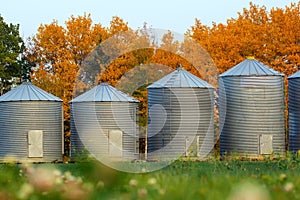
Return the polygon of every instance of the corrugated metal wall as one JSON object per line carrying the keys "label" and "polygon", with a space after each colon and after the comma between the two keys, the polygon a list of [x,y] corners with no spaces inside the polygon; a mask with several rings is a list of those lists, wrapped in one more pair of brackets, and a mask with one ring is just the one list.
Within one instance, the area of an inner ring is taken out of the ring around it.
{"label": "corrugated metal wall", "polygon": [[280,76],[227,76],[219,77],[220,109],[219,108],[221,129],[220,141],[221,147],[221,154],[233,152],[241,154],[257,155],[260,154],[259,136],[264,134],[269,135],[273,135],[272,147],[274,152],[285,152],[285,146],[284,113],[284,88],[283,77],[279,75]]}
{"label": "corrugated metal wall", "polygon": [[[50,162],[55,160],[62,161],[63,148],[62,115],[62,102],[40,101],[15,101],[8,102],[0,102],[0,156],[2,161],[7,156],[12,156],[17,157],[17,161],[21,162],[26,160],[40,162]],[[43,130],[43,158],[28,158],[28,145],[27,136],[30,130]]]}
{"label": "corrugated metal wall", "polygon": [[293,152],[297,152],[300,148],[300,77],[290,78],[289,76],[288,83],[288,95],[289,101],[288,105],[289,111],[289,150]]}
{"label": "corrugated metal wall", "polygon": [[210,88],[148,88],[148,155],[148,159],[173,159],[177,158],[186,152],[186,148],[192,144],[191,155],[197,156],[203,158],[213,151],[214,141],[214,117],[213,113],[214,101],[214,89]]}
{"label": "corrugated metal wall", "polygon": [[138,119],[137,115],[138,107],[138,103],[128,102],[73,102],[71,105],[71,141],[72,157],[78,156],[84,148],[94,155],[97,158],[108,156],[109,146],[108,137],[107,137],[109,130],[119,130],[123,131],[122,145],[123,149],[123,158],[133,159],[138,157],[138,144],[139,136],[137,124]]}

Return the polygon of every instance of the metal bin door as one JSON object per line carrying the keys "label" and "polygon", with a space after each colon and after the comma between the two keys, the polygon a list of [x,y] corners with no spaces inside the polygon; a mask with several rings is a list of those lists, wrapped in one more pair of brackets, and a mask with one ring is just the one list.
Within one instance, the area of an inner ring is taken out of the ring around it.
{"label": "metal bin door", "polygon": [[39,158],[43,157],[43,131],[41,130],[32,130],[28,131],[28,157],[31,158]]}
{"label": "metal bin door", "polygon": [[263,135],[259,135],[259,154],[266,155],[268,154],[272,154],[273,150],[273,135],[265,134],[261,134]]}

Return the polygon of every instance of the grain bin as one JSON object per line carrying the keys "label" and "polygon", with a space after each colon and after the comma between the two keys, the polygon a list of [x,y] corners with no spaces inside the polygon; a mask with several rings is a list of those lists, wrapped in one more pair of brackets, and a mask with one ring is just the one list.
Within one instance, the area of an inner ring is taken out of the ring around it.
{"label": "grain bin", "polygon": [[82,94],[71,101],[71,147],[72,159],[84,154],[83,151],[87,151],[97,158],[104,159],[116,158],[117,159],[133,159],[138,158],[139,154],[139,136],[137,122],[138,118],[137,114],[139,101],[114,88],[106,83],[101,83],[101,84]]}
{"label": "grain bin", "polygon": [[294,74],[288,77],[288,94],[289,102],[288,100],[289,118],[289,150],[292,152],[297,152],[300,148],[300,105],[299,101],[300,97],[300,71],[299,71]]}
{"label": "grain bin", "polygon": [[233,152],[242,155],[248,155],[253,156],[264,155],[275,153],[280,153],[285,151],[284,107],[284,83],[283,81],[284,75],[279,73],[253,58],[249,58],[219,76],[220,110],[219,108],[220,118],[220,151],[221,155]]}
{"label": "grain bin", "polygon": [[2,161],[9,157],[15,161],[19,162],[23,162],[27,161],[32,162],[41,162],[62,161],[63,147],[63,137],[62,100],[48,93],[28,82],[24,82],[24,83],[0,97],[0,158]]}
{"label": "grain bin", "polygon": [[163,160],[176,159],[181,156],[188,156],[204,158],[212,152],[214,144],[214,87],[183,69],[179,68],[147,87],[148,91],[148,131],[147,144],[148,159]]}

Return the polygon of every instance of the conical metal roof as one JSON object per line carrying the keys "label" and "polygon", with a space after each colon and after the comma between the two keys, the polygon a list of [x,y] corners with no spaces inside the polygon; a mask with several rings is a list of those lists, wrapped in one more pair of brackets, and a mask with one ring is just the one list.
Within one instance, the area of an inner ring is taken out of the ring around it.
{"label": "conical metal roof", "polygon": [[220,75],[220,77],[231,76],[284,76],[284,74],[282,74],[272,69],[261,62],[258,61],[252,58],[249,58],[238,64],[232,68]]}
{"label": "conical metal roof", "polygon": [[147,88],[214,88],[214,87],[206,82],[207,81],[202,80],[196,76],[181,68],[179,68],[177,69],[171,73],[165,76],[161,79],[148,86]]}
{"label": "conical metal roof", "polygon": [[24,82],[24,83],[1,96],[0,97],[0,102],[19,101],[62,101],[61,99],[41,89],[29,82]]}
{"label": "conical metal roof", "polygon": [[290,76],[289,75],[288,79],[296,78],[300,78],[300,70]]}
{"label": "conical metal roof", "polygon": [[106,83],[102,83],[97,86],[86,92],[80,95],[71,101],[70,100],[71,103],[78,102],[94,102],[92,101],[101,102],[140,102],[134,98],[129,96]]}

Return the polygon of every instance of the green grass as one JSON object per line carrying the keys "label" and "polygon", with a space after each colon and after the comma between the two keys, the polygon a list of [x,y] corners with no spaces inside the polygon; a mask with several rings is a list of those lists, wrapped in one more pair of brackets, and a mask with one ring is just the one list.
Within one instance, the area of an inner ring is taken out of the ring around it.
{"label": "green grass", "polygon": [[[78,163],[62,164],[39,164],[28,166],[12,164],[0,164],[0,198],[7,199],[77,199],[178,199],[241,199],[246,196],[250,196],[254,199],[300,199],[300,162],[298,158],[288,158],[279,158],[273,161],[269,160],[256,162],[235,160],[229,161],[219,161],[199,162],[177,161],[169,166],[158,171],[144,174],[133,174],[116,171],[100,164],[95,161]],[[43,182],[51,182],[50,186],[46,184]],[[55,176],[55,180],[50,179]]]}

